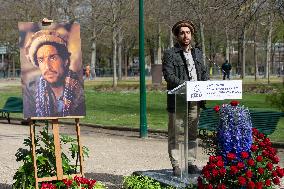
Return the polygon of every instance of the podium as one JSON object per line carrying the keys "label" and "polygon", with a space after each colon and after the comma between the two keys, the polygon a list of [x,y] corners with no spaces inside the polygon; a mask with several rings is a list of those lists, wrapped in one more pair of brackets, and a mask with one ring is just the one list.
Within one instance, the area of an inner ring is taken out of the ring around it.
{"label": "podium", "polygon": [[[179,134],[178,140],[179,146],[180,156],[179,160],[182,172],[181,175],[181,180],[188,184],[189,179],[188,168],[189,154],[196,159],[197,155],[197,150],[198,144],[197,140],[193,141],[189,141],[189,134],[192,130],[189,124],[190,121],[189,108],[190,103],[195,103],[202,100],[213,100],[236,99],[242,99],[242,80],[221,80],[219,81],[187,81],[172,90],[168,91],[168,94],[171,94],[175,96],[175,110],[174,119],[175,127]],[[194,149],[189,152],[189,146]],[[192,132],[197,132],[197,127],[195,131]]]}

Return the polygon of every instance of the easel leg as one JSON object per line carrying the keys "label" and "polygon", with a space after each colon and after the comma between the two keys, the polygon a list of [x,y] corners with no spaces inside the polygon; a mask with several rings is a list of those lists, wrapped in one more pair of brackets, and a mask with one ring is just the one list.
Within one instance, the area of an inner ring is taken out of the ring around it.
{"label": "easel leg", "polygon": [[36,189],[38,189],[39,188],[38,183],[37,168],[36,156],[35,141],[35,125],[31,120],[30,122],[30,134],[32,145],[32,156],[34,169],[34,173],[35,179]]}
{"label": "easel leg", "polygon": [[79,150],[78,148],[79,153],[80,169],[80,173],[83,177],[84,176],[83,169],[83,151],[80,138],[80,131],[79,118],[76,118],[75,120],[76,124],[77,138],[78,146]]}
{"label": "easel leg", "polygon": [[52,124],[54,139],[55,154],[56,160],[56,168],[57,176],[57,180],[62,180],[63,178],[62,160],[61,155],[60,137],[59,136],[59,128],[58,119],[54,119],[53,121],[52,119]]}

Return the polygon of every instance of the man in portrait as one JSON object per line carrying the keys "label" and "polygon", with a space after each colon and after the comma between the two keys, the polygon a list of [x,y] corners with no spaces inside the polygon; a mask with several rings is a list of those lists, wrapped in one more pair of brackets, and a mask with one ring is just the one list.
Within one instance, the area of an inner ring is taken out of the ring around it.
{"label": "man in portrait", "polygon": [[25,118],[36,117],[55,117],[78,116],[85,116],[85,105],[84,98],[83,83],[78,73],[70,69],[70,60],[71,54],[68,50],[68,44],[67,37],[53,29],[44,29],[36,32],[30,37],[24,47],[25,54],[29,64],[32,64],[32,69],[40,69],[40,75],[37,75],[32,79],[27,82],[24,82],[23,89],[24,115]]}

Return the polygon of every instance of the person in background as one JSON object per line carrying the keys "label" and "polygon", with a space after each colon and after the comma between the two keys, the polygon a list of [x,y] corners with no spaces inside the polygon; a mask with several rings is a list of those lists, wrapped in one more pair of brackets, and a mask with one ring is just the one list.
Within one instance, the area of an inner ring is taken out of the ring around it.
{"label": "person in background", "polygon": [[[165,51],[162,60],[162,69],[164,77],[167,83],[167,90],[171,90],[178,86],[186,81],[204,81],[209,79],[208,76],[207,70],[204,65],[202,52],[199,48],[195,48],[191,46],[193,35],[195,32],[195,28],[192,22],[188,20],[180,20],[172,28],[172,32],[175,37],[177,42],[175,46]],[[178,177],[181,173],[179,158],[180,151],[179,153],[178,139],[179,133],[176,125],[175,124],[175,96],[172,94],[168,94],[167,97],[168,125],[168,150],[169,156],[173,169],[173,174]],[[197,147],[197,137],[198,133],[197,128],[200,112],[200,108],[205,108],[205,104],[204,100],[199,102],[188,102],[188,117],[189,121],[188,124],[189,130],[189,151],[195,151]],[[196,157],[189,157],[191,162],[188,162],[188,170],[190,174],[200,173],[200,169],[195,165]]]}
{"label": "person in background", "polygon": [[226,78],[230,80],[230,75],[231,67],[232,69],[230,62],[229,64],[228,60],[224,60],[226,61],[222,64],[223,80],[227,79]]}
{"label": "person in background", "polygon": [[85,72],[86,78],[86,79],[90,80],[90,72],[91,68],[90,70],[90,65],[87,65],[86,68]]}

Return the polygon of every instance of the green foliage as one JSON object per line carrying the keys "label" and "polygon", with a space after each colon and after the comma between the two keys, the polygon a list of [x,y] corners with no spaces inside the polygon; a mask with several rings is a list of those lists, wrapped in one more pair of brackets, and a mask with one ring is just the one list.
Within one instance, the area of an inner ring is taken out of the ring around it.
{"label": "green foliage", "polygon": [[[38,133],[40,134],[35,137],[36,154],[37,160],[37,174],[39,178],[44,177],[56,176],[56,168],[55,153],[53,135],[48,133],[48,125],[46,125],[43,130]],[[14,182],[12,187],[16,189],[21,189],[34,188],[35,183],[34,174],[34,168],[32,158],[32,144],[30,136],[29,138],[25,139],[23,144],[29,149],[23,148],[18,148],[16,155],[16,161],[23,162],[23,165],[19,167],[13,178]],[[65,175],[77,173],[78,155],[76,156],[76,165],[70,165],[71,160],[67,157],[69,153],[74,160],[76,154],[78,154],[78,149],[77,140],[69,136],[61,136],[61,144],[70,145],[69,149],[68,154],[63,153],[61,154],[62,160],[63,172]],[[88,150],[85,146],[83,149],[83,155],[88,157]]]}
{"label": "green foliage", "polygon": [[132,176],[128,176],[124,177],[123,185],[125,189],[143,189],[147,188],[148,189],[173,189],[173,187],[163,187],[159,182],[155,181],[154,180],[150,178],[145,176],[141,176],[131,175]]}
{"label": "green foliage", "polygon": [[280,92],[271,94],[266,96],[266,101],[272,105],[272,106],[276,107],[282,111],[283,113],[284,111],[284,90],[283,88]]}

